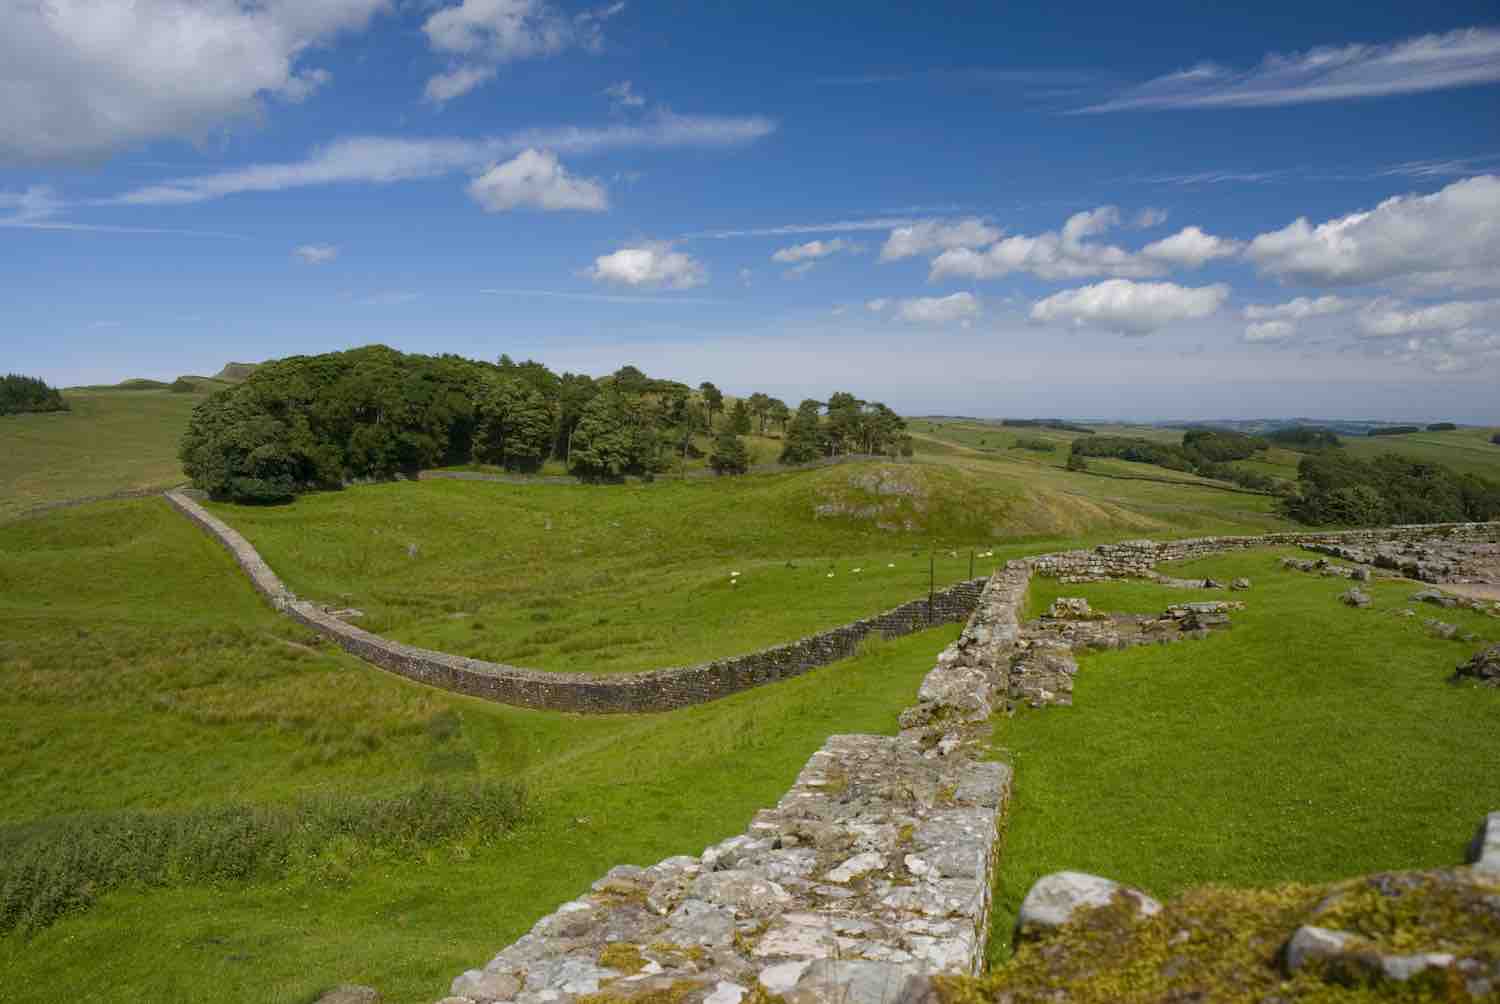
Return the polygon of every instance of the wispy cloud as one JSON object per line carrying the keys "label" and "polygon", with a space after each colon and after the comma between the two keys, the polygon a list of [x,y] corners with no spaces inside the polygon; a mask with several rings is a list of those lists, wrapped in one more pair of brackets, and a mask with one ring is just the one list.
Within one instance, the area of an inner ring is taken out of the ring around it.
{"label": "wispy cloud", "polygon": [[1206,62],[1150,81],[1103,102],[1075,110],[1081,114],[1142,110],[1264,107],[1365,98],[1466,87],[1500,81],[1500,29],[1472,28],[1410,38],[1384,45],[1354,44],[1320,47],[1289,54],[1270,53],[1253,69],[1241,71]]}
{"label": "wispy cloud", "polygon": [[728,117],[679,115],[663,111],[643,123],[525,130],[507,135],[475,139],[453,138],[413,139],[384,136],[349,137],[316,149],[304,160],[259,164],[212,174],[178,179],[129,191],[104,202],[108,204],[155,205],[195,203],[247,192],[265,192],[339,183],[382,184],[440,176],[457,171],[483,167],[533,148],[549,150],[556,154],[589,154],[624,149],[652,149],[735,146],[759,140],[777,130],[776,121],[763,116]]}
{"label": "wispy cloud", "polygon": [[334,261],[338,256],[340,250],[337,246],[325,244],[305,244],[294,248],[292,252],[293,257],[303,264],[313,266],[320,266]]}
{"label": "wispy cloud", "polygon": [[384,291],[360,298],[355,302],[362,306],[395,306],[409,303],[422,298],[423,294],[419,292],[405,291]]}

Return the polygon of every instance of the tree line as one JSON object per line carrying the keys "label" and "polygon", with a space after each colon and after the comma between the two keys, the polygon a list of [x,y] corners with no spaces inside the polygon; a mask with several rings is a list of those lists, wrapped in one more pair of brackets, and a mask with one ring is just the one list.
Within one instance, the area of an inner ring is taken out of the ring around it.
{"label": "tree line", "polygon": [[1256,453],[1269,449],[1271,443],[1265,438],[1223,429],[1209,428],[1192,428],[1185,432],[1180,444],[1158,442],[1137,437],[1101,436],[1081,437],[1073,441],[1067,467],[1074,470],[1086,470],[1088,457],[1108,457],[1149,464],[1217,480],[1227,481],[1255,491],[1286,493],[1292,489],[1290,483],[1258,472],[1233,467],[1233,461],[1252,458]]}
{"label": "tree line", "polygon": [[0,415],[36,412],[50,412],[71,410],[60,391],[47,385],[42,379],[11,373],[0,378]]}
{"label": "tree line", "polygon": [[824,402],[804,400],[794,412],[782,401],[758,392],[729,403],[711,381],[697,386],[650,377],[632,365],[604,377],[554,371],[532,359],[519,363],[504,355],[495,364],[458,357],[408,354],[377,345],[337,353],[292,357],[261,366],[242,383],[215,393],[195,409],[179,449],[185,471],[197,486],[220,498],[264,502],[285,500],[302,491],[339,487],[352,480],[386,478],[426,468],[474,462],[531,473],[553,458],[587,480],[614,480],[629,475],[651,478],[704,455],[695,437],[711,436],[709,465],[721,474],[742,473],[751,457],[742,436],[776,427],[783,440],[780,461],[793,464],[845,453],[911,453],[904,421],[887,407],[840,391]]}
{"label": "tree line", "polygon": [[1287,513],[1298,521],[1314,525],[1371,526],[1414,523],[1485,521],[1500,518],[1500,482],[1469,474],[1461,474],[1443,466],[1388,452],[1368,461],[1357,460],[1338,450],[1306,456],[1298,466],[1300,494],[1285,501]]}

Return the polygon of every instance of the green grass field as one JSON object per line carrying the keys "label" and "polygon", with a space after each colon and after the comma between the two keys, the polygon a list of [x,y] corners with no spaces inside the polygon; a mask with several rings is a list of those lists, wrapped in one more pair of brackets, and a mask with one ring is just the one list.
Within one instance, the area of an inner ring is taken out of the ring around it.
{"label": "green grass field", "polygon": [[1481,429],[1468,428],[1442,432],[1424,432],[1393,436],[1371,437],[1345,437],[1345,448],[1350,454],[1361,459],[1369,459],[1385,452],[1397,452],[1415,459],[1442,465],[1461,472],[1472,473],[1493,479],[1500,479],[1500,446],[1489,441],[1500,429],[1492,427]]}
{"label": "green grass field", "polygon": [[18,558],[0,565],[0,762],[8,781],[0,796],[0,842],[14,825],[81,812],[199,808],[224,803],[278,804],[315,795],[384,795],[426,780],[496,779],[523,783],[531,794],[531,815],[522,827],[489,843],[467,836],[406,857],[341,842],[301,869],[276,880],[123,888],[38,934],[0,936],[0,1001],[211,1001],[305,1004],[333,982],[372,982],[397,1004],[431,1001],[459,971],[485,960],[613,865],[693,852],[742,829],[755,809],[774,802],[829,733],[890,731],[955,626],[868,647],[861,657],[701,707],[661,715],[583,717],[508,708],[438,692],[383,674],[322,645],[260,602],[220,548],[157,499],[88,505],[0,527],[0,551]]}
{"label": "green grass field", "polygon": [[[974,563],[974,574],[986,574],[1008,556],[1151,532],[1181,533],[1204,522],[1177,514],[1171,521],[1028,486],[1021,473],[943,464],[862,464],[739,479],[616,486],[523,485],[442,481],[373,486],[305,497],[282,507],[210,506],[250,539],[295,592],[308,599],[365,610],[362,626],[408,643],[495,661],[546,669],[597,672],[636,671],[748,652],[879,612],[927,593],[931,554],[938,588],[970,576],[970,550],[995,553]],[[1173,491],[1172,487],[1056,472],[1083,488],[1125,486],[1136,496]],[[1203,490],[1201,500],[1224,508],[1267,500]]]}
{"label": "green grass field", "polygon": [[0,417],[0,521],[46,504],[134,489],[166,488],[183,481],[176,450],[193,408],[204,396],[156,390],[70,390],[64,393],[72,411]]}
{"label": "green grass field", "polygon": [[[1477,820],[1500,805],[1500,776],[1478,765],[1500,761],[1500,691],[1447,681],[1480,644],[1432,639],[1421,625],[1427,616],[1458,624],[1488,642],[1500,641],[1500,620],[1472,612],[1417,605],[1417,617],[1396,616],[1418,584],[1374,581],[1374,606],[1360,611],[1336,601],[1348,582],[1279,569],[1277,551],[1265,550],[1177,566],[1177,575],[1252,578],[1231,629],[1205,640],[1087,655],[1080,660],[1073,707],[1023,711],[995,726],[1000,755],[1014,763],[1016,779],[991,944],[992,955],[1003,956],[1019,902],[1036,877],[1065,868],[1105,875],[1167,899],[1202,883],[1255,887],[1289,881],[1324,881],[1377,870],[1458,865]],[[1057,595],[1086,596],[1097,610],[1149,613],[1186,598],[1184,592],[1143,583],[1066,584],[1034,579],[1028,606],[1036,615]]]}

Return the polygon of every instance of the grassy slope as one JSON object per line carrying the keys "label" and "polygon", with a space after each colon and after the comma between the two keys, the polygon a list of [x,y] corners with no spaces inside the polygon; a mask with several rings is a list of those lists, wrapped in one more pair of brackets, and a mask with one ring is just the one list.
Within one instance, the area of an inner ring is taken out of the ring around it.
{"label": "grassy slope", "polygon": [[1385,452],[1398,452],[1417,459],[1440,464],[1461,472],[1473,473],[1500,481],[1500,445],[1491,444],[1490,437],[1500,430],[1496,428],[1476,429],[1467,428],[1446,432],[1427,432],[1395,436],[1373,437],[1345,437],[1346,450],[1352,455],[1366,460]]}
{"label": "grassy slope", "polygon": [[[861,657],[779,684],[668,715],[585,718],[512,709],[431,691],[382,674],[311,641],[260,603],[218,547],[155,499],[87,506],[0,528],[0,550],[19,559],[0,566],[0,765],[5,774],[0,823],[84,810],[178,807],[241,799],[274,803],[316,790],[385,791],[436,775],[518,778],[535,793],[536,813],[522,831],[496,846],[440,846],[416,862],[360,858],[274,883],[118,892],[32,939],[0,938],[0,1001],[309,1001],[324,987],[347,978],[377,984],[393,1002],[431,1001],[457,972],[486,959],[613,864],[690,853],[743,828],[755,809],[774,802],[827,734],[889,731],[954,627],[872,647]],[[441,711],[459,715],[460,734],[441,743],[427,727]]]}
{"label": "grassy slope", "polygon": [[[1007,556],[1065,546],[1070,538],[1099,539],[1266,526],[1270,519],[1253,508],[1269,500],[1205,490],[1192,500],[1171,499],[1158,517],[1131,510],[1137,502],[1149,511],[1178,488],[1017,466],[1002,467],[955,459],[935,464],[863,464],[733,480],[602,487],[441,482],[371,486],[303,498],[286,508],[212,507],[247,536],[299,595],[366,611],[362,625],[406,642],[481,658],[548,669],[602,672],[648,669],[746,652],[875,613],[927,592],[929,548],[935,546],[938,586],[969,576],[969,549],[996,550],[974,568],[981,575]],[[1126,489],[1119,503],[1074,496],[1101,487]],[[818,514],[818,506],[862,510],[877,505],[878,515]]]}
{"label": "grassy slope", "polygon": [[[1018,902],[1037,876],[1068,868],[1105,875],[1167,898],[1204,882],[1257,887],[1289,880],[1322,881],[1379,869],[1455,865],[1477,820],[1500,805],[1500,776],[1478,765],[1500,761],[1500,691],[1445,682],[1476,645],[1430,639],[1420,624],[1425,616],[1460,624],[1489,641],[1500,639],[1500,621],[1469,612],[1422,607],[1415,619],[1395,616],[1417,585],[1376,581],[1373,607],[1358,611],[1336,602],[1347,582],[1281,571],[1271,550],[1183,565],[1184,574],[1252,577],[1254,584],[1230,631],[1204,641],[1089,655],[1081,661],[1073,708],[1026,711],[997,725],[996,740],[1016,766],[1016,789],[1003,863],[991,953],[1006,945]],[[1034,614],[1058,595],[1085,595],[1100,610],[1155,612],[1186,595],[1140,582],[1069,586],[1036,579],[1029,601]]]}
{"label": "grassy slope", "polygon": [[194,406],[204,398],[197,394],[178,394],[165,391],[69,391],[65,393],[71,412],[7,416],[0,420],[0,521],[42,504],[133,489],[167,487],[183,481],[176,449]]}

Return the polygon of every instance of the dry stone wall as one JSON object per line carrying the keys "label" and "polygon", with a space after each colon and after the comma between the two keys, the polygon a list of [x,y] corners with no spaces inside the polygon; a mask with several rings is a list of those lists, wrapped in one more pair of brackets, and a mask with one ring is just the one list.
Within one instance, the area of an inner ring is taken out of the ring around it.
{"label": "dry stone wall", "polygon": [[974,609],[986,582],[982,579],[961,582],[924,599],[912,601],[878,615],[768,649],[691,666],[636,673],[603,675],[547,672],[473,659],[395,642],[348,624],[316,604],[296,598],[244,537],[185,494],[175,490],[166,494],[168,502],[214,537],[231,553],[259,592],[279,610],[358,657],[387,670],[428,685],[502,703],[530,708],[585,713],[635,713],[664,711],[697,704],[796,675],[852,655],[866,636],[899,637],[935,624],[965,621]]}
{"label": "dry stone wall", "polygon": [[983,966],[1002,821],[1010,793],[1011,770],[1004,764],[979,760],[967,738],[976,715],[1003,696],[1030,572],[1025,562],[1013,562],[989,580],[960,639],[946,650],[921,687],[921,704],[900,717],[921,722],[896,736],[833,735],[811,759],[776,807],[758,812],[745,831],[692,856],[673,857],[647,868],[625,865],[612,869],[579,898],[564,904],[483,966],[457,976],[442,1004],[572,1004],[583,996],[602,1003],[671,999],[681,1004],[736,1004],[758,995],[783,996],[789,1004],[919,1001],[930,996],[932,975],[978,973]]}
{"label": "dry stone wall", "polygon": [[1158,563],[1189,560],[1258,547],[1330,545],[1372,547],[1376,545],[1414,543],[1438,538],[1456,542],[1500,542],[1500,522],[1480,523],[1431,524],[1332,532],[1295,532],[1245,536],[1223,536],[1164,541],[1138,540],[1097,546],[1091,549],[1045,554],[1028,559],[1036,575],[1076,582],[1113,578],[1150,577]]}

